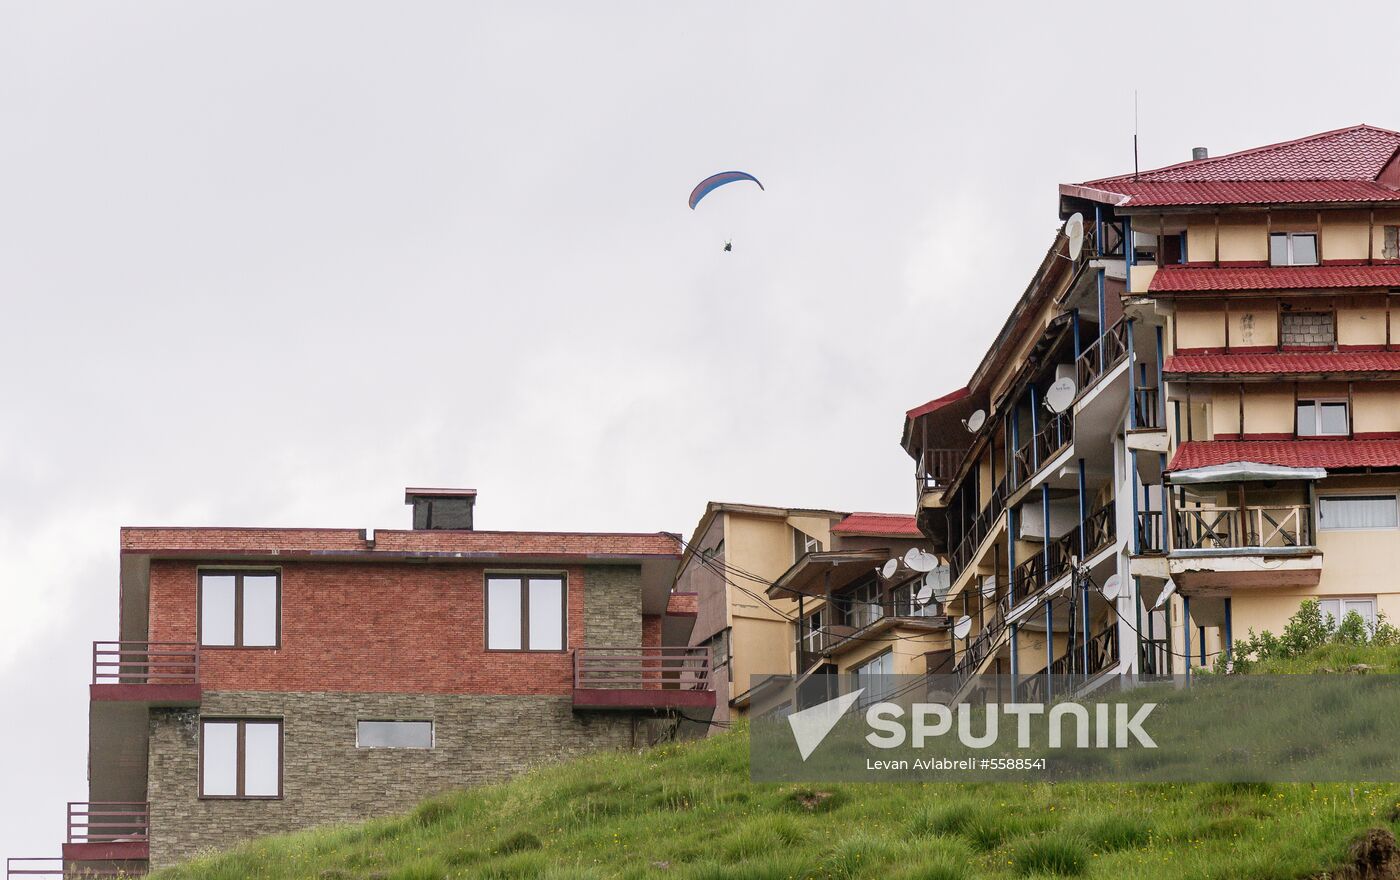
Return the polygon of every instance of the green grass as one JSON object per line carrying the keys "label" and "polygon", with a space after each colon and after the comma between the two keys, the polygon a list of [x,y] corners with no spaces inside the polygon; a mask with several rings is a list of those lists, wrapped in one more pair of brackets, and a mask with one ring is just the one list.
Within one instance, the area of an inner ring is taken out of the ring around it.
{"label": "green grass", "polygon": [[1370,645],[1327,644],[1313,649],[1300,657],[1289,659],[1270,659],[1256,662],[1250,670],[1251,674],[1298,674],[1325,671],[1344,673],[1353,665],[1362,664],[1372,666],[1375,673],[1400,674],[1400,646],[1379,647]]}
{"label": "green grass", "polygon": [[[929,880],[1075,877],[1156,880],[1280,880],[1312,877],[1345,863],[1349,843],[1368,827],[1400,828],[1400,786],[1227,784],[753,784],[748,781],[748,731],[744,726],[701,742],[667,745],[640,754],[606,753],[539,769],[508,783],[467,790],[427,801],[405,816],[258,840],[224,855],[206,857],[154,875],[161,880],[281,880],[440,880],[444,878],[652,878],[782,880],[798,878]],[[1299,672],[1363,662],[1387,670],[1397,662],[1394,650],[1326,648],[1317,656],[1291,662]]]}

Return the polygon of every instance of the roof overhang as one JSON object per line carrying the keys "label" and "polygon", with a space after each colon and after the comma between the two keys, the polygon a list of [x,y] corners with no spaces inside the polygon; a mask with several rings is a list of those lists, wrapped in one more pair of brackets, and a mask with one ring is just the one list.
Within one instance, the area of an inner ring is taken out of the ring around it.
{"label": "roof overhang", "polygon": [[824,551],[805,554],[767,589],[767,596],[771,599],[799,596],[823,597],[830,591],[842,589],[876,569],[890,558],[889,549],[872,549],[859,551]]}

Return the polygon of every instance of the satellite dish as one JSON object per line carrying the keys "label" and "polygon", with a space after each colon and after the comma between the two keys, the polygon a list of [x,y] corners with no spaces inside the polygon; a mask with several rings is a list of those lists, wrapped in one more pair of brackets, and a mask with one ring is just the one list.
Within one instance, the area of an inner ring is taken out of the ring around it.
{"label": "satellite dish", "polygon": [[962,615],[955,623],[953,629],[953,635],[957,638],[962,639],[966,638],[970,631],[971,627],[971,618],[966,615]]}
{"label": "satellite dish", "polygon": [[986,419],[986,413],[983,409],[978,409],[971,414],[963,423],[970,433],[976,433],[984,426]]}
{"label": "satellite dish", "polygon": [[1077,261],[1082,253],[1084,241],[1084,219],[1082,213],[1075,212],[1067,221],[1065,227],[1065,232],[1068,238],[1068,256],[1073,261]]}
{"label": "satellite dish", "polygon": [[924,575],[922,580],[926,588],[930,591],[931,597],[939,601],[943,601],[951,587],[949,567],[945,566],[939,566]]}
{"label": "satellite dish", "polygon": [[926,573],[937,567],[937,559],[935,555],[927,553],[918,548],[911,548],[903,557],[904,565],[917,572]]}
{"label": "satellite dish", "polygon": [[898,571],[899,565],[899,560],[895,558],[891,558],[885,563],[881,569],[882,576],[887,580],[894,577]]}
{"label": "satellite dish", "polygon": [[1054,413],[1062,413],[1071,405],[1075,397],[1077,389],[1074,380],[1069,377],[1063,377],[1054,382],[1047,391],[1044,398],[1045,406]]}
{"label": "satellite dish", "polygon": [[921,580],[921,585],[914,598],[919,605],[927,605],[933,597],[934,584],[926,577]]}
{"label": "satellite dish", "polygon": [[1170,597],[1176,590],[1176,586],[1173,580],[1168,580],[1165,587],[1155,603],[1152,610],[1157,610],[1163,607],[1167,602]]}
{"label": "satellite dish", "polygon": [[1122,584],[1120,576],[1115,573],[1107,578],[1101,587],[1100,591],[1106,600],[1115,602],[1121,593]]}
{"label": "satellite dish", "polygon": [[987,575],[982,578],[981,593],[984,598],[991,598],[995,596],[997,589],[997,582],[994,575]]}

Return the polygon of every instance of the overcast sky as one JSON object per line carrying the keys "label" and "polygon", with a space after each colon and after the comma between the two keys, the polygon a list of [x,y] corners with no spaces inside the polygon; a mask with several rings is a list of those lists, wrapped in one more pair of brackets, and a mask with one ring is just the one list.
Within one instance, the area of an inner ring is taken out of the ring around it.
{"label": "overcast sky", "polygon": [[[1400,128],[1384,71],[1396,15],[1393,4],[1326,4],[1285,22],[1212,2],[1197,12],[1138,4],[912,4],[622,3],[88,2],[0,0],[0,707],[0,855],[58,855],[65,801],[84,799],[89,641],[115,637],[120,525],[408,526],[404,485],[476,486],[480,528],[690,531],[708,499],[896,511],[913,509],[912,464],[897,445],[904,409],[962,385],[1048,246],[1057,224],[1055,185],[1132,169],[1133,88],[1140,90],[1142,167],[1184,160],[1196,144],[1218,153],[1361,122]],[[685,197],[699,178],[731,167],[752,171],[767,188],[732,184],[689,211]]]}

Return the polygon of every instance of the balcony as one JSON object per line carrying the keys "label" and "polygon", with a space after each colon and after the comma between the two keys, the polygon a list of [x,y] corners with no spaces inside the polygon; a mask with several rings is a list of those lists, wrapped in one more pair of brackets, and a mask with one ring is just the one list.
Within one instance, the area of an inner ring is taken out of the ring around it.
{"label": "balcony", "polygon": [[[1111,500],[1088,514],[1084,522],[1061,537],[1050,540],[1047,566],[1046,553],[1035,553],[1016,566],[1012,580],[1018,613],[1027,601],[1038,596],[1057,581],[1071,573],[1071,560],[1080,559],[1081,566],[1116,542],[1116,531],[1114,512],[1114,502]],[[1084,541],[1082,551],[1080,540],[1082,531]]]}
{"label": "balcony", "polygon": [[930,493],[940,493],[949,487],[967,451],[963,449],[935,449],[923,449],[916,466],[916,486],[920,503]]}
{"label": "balcony", "polygon": [[93,701],[134,701],[153,706],[171,707],[199,705],[202,695],[199,679],[199,652],[198,645],[183,643],[118,641],[99,641],[93,643],[92,677],[90,696]]}
{"label": "balcony", "polygon": [[1073,436],[1073,421],[1068,411],[1057,415],[1040,427],[1036,434],[1014,452],[1012,462],[1013,487],[1018,488],[1025,486],[1042,469],[1046,466],[1063,450],[1069,446]]}
{"label": "balcony", "polygon": [[1231,506],[1207,504],[1178,508],[1174,516],[1173,545],[1169,560],[1170,573],[1184,592],[1196,595],[1224,594],[1234,587],[1315,586],[1321,577],[1321,556],[1312,533],[1312,508],[1306,504],[1286,504]]}
{"label": "balcony", "polygon": [[950,576],[954,581],[970,565],[976,552],[991,531],[993,526],[1005,509],[1008,492],[1008,481],[1004,478],[994,489],[991,497],[976,517],[968,525],[950,556]]}
{"label": "balcony", "polygon": [[573,653],[573,705],[575,709],[621,710],[714,709],[716,700],[710,673],[712,665],[709,647],[596,647],[576,649]]}
{"label": "balcony", "polygon": [[1076,363],[1076,379],[1079,397],[1086,395],[1095,383],[1126,357],[1128,348],[1128,332],[1126,319],[1120,319],[1082,352]]}
{"label": "balcony", "polygon": [[951,620],[944,606],[936,601],[918,604],[912,584],[906,584],[889,591],[879,602],[842,601],[839,597],[835,600],[843,610],[846,625],[826,627],[811,634],[814,638],[812,648],[803,652],[816,658],[827,656],[858,643],[865,644],[877,639],[896,626],[933,633],[946,631],[951,625]]}
{"label": "balcony", "polygon": [[131,861],[144,862],[149,859],[149,803],[134,802],[70,802],[67,807],[67,841],[63,847],[63,862],[101,862],[114,869],[121,867],[110,863]]}

